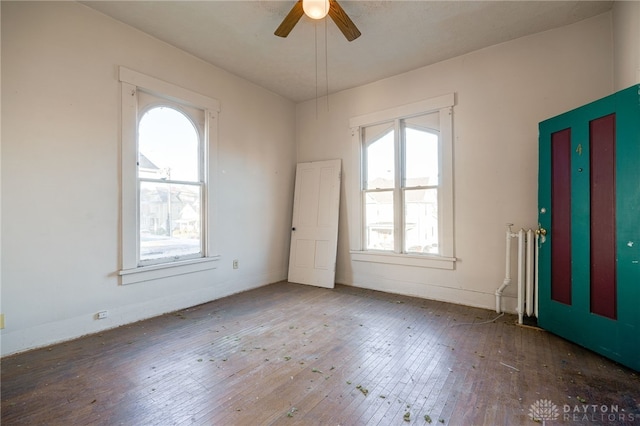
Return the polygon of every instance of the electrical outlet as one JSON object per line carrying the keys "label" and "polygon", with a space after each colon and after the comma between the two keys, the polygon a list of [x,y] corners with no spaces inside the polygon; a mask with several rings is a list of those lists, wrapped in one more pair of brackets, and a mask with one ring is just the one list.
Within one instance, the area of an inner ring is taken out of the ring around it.
{"label": "electrical outlet", "polygon": [[4,314],[0,314],[0,329],[4,329],[5,327],[5,323]]}
{"label": "electrical outlet", "polygon": [[99,319],[104,319],[108,317],[108,311],[104,310],[106,311],[101,311],[96,314],[96,318]]}
{"label": "electrical outlet", "polygon": [[233,269],[238,269],[239,267],[239,262],[236,258],[234,261],[233,259]]}

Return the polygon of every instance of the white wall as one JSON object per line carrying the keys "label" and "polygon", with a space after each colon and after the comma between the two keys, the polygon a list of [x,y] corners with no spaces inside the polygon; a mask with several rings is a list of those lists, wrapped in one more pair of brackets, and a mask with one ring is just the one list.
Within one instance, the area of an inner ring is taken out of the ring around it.
{"label": "white wall", "polygon": [[622,90],[634,84],[640,83],[640,1],[636,0],[632,1],[615,1],[613,9],[613,34],[614,42],[615,90]]}
{"label": "white wall", "polygon": [[[200,303],[286,278],[295,166],[295,105],[287,100],[203,62],[183,52],[74,2],[2,2],[2,311],[6,317],[6,327],[2,332],[2,355],[89,333]],[[116,70],[121,65],[220,100],[222,108],[219,121],[219,252],[222,257],[216,270],[124,286],[118,285],[119,255],[119,202],[120,90]],[[101,310],[110,310],[110,318],[95,321],[94,314]],[[232,259],[239,259],[240,269],[232,270]]]}
{"label": "white wall", "polygon": [[[341,201],[337,281],[346,284],[490,308],[495,308],[495,291],[504,279],[504,243],[505,223],[512,222],[518,227],[535,227],[537,223],[537,124],[543,120],[611,93],[613,87],[612,64],[613,60],[610,12],[575,24],[491,47],[450,60],[330,96],[327,110],[325,100],[314,100],[297,105],[298,162],[337,158],[343,159],[343,192]],[[454,112],[454,186],[456,255],[459,260],[454,271],[353,262],[349,253],[349,213],[357,201],[348,186],[355,182],[349,118],[445,94],[456,92]],[[505,291],[505,308],[515,311],[515,285]]]}

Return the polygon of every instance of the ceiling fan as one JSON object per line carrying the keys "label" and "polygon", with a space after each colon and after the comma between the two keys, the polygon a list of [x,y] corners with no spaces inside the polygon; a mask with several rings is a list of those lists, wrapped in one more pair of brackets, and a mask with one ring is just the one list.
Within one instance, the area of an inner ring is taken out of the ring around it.
{"label": "ceiling fan", "polygon": [[280,37],[287,37],[304,13],[312,19],[322,19],[328,14],[332,19],[344,35],[348,41],[353,41],[362,34],[336,0],[298,0],[291,10],[276,30],[274,34]]}

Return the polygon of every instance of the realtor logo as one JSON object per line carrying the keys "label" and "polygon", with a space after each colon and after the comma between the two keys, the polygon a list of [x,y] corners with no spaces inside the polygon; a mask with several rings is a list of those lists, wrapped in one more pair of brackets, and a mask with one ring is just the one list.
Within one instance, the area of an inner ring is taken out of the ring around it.
{"label": "realtor logo", "polygon": [[558,408],[551,400],[542,399],[537,401],[530,406],[529,412],[529,416],[532,420],[537,421],[542,421],[543,426],[547,423],[544,422],[548,421],[557,420],[560,415]]}

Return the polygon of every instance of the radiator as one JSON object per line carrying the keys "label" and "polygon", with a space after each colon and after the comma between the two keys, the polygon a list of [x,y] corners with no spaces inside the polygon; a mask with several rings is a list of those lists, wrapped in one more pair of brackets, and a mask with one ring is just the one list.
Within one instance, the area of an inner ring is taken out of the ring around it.
{"label": "radiator", "polygon": [[516,309],[518,316],[518,323],[522,325],[524,315],[538,317],[538,302],[537,298],[538,286],[538,264],[537,260],[538,234],[532,229],[525,230],[521,229],[516,233],[511,231],[512,224],[507,224],[506,239],[505,278],[501,287],[496,290],[496,312],[502,313],[501,300],[502,292],[507,286],[511,284],[511,239],[517,238],[517,305]]}

